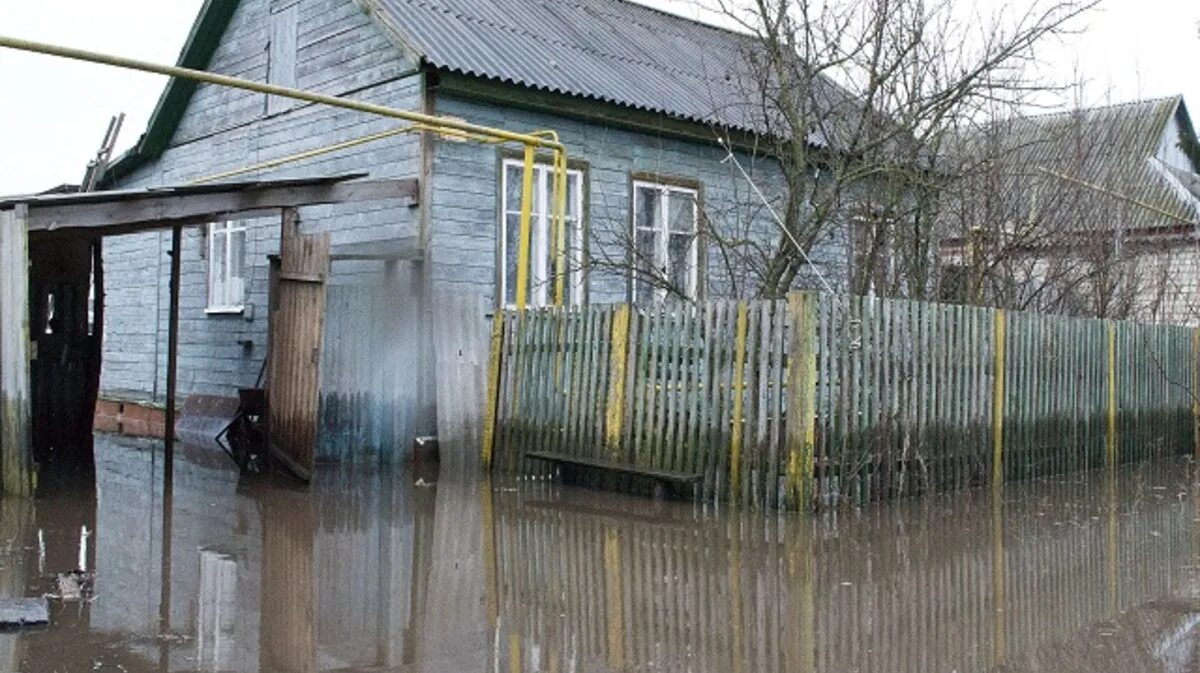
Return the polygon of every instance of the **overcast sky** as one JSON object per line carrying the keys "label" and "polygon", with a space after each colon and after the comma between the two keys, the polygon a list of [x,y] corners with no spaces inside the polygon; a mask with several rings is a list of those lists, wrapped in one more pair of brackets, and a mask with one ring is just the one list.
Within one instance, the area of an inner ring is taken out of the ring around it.
{"label": "overcast sky", "polygon": [[[139,137],[165,83],[161,77],[0,49],[0,194],[28,193],[80,180],[87,160],[95,153],[110,116],[123,111],[128,117],[118,147],[124,150]],[[1184,93],[1195,114],[1200,115],[1200,77],[1195,66],[1200,63],[1200,0],[1107,0],[1080,27],[1084,32],[1060,44],[1046,45],[1040,56],[1067,76],[1077,69],[1090,83],[1088,95],[1094,103]],[[54,2],[0,0],[0,34],[90,49],[164,63],[174,62],[202,0],[58,0]],[[650,4],[692,17],[697,12],[687,0],[646,0]],[[1023,3],[1029,0],[980,0],[986,3]]]}

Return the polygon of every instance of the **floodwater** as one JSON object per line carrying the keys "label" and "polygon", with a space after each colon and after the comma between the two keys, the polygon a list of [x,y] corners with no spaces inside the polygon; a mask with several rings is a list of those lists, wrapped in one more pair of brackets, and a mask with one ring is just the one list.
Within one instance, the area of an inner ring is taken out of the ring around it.
{"label": "floodwater", "polygon": [[903,671],[908,672],[1031,671],[1200,671],[1200,497],[1189,461],[1181,459],[1038,483],[1010,485],[1000,497],[977,491],[880,505],[859,512],[777,516],[577,490],[547,482],[471,483],[424,474],[328,470],[308,492],[269,482],[240,483],[226,459],[211,452],[186,451],[177,458],[173,490],[163,494],[160,461],[149,443],[99,438],[95,484],[76,485],[30,502],[0,502],[0,596],[60,593],[57,573],[78,569],[95,573],[82,595],[51,599],[53,625],[44,629],[0,634],[0,671],[267,671],[556,672],[587,671]]}

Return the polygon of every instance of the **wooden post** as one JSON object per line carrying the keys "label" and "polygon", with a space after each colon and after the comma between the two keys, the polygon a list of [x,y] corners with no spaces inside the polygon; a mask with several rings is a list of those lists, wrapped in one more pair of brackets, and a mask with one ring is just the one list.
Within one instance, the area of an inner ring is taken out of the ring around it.
{"label": "wooden post", "polygon": [[611,326],[611,343],[608,366],[609,376],[605,420],[605,444],[611,460],[619,460],[623,459],[621,443],[624,420],[630,321],[630,305],[622,304],[614,309]]}
{"label": "wooden post", "polygon": [[1107,364],[1108,400],[1106,438],[1106,466],[1110,469],[1115,468],[1117,455],[1117,387],[1116,364],[1116,324],[1111,320],[1106,323],[1107,327],[1108,341]]}
{"label": "wooden post", "polygon": [[1200,460],[1200,328],[1193,328],[1191,332],[1191,387],[1189,392],[1192,400],[1193,435],[1193,450],[1196,458]]}
{"label": "wooden post", "polygon": [[30,378],[29,297],[28,207],[22,203],[11,210],[0,211],[0,468],[4,494],[16,496],[32,496],[35,484],[32,469],[30,440],[31,424],[31,382]]}
{"label": "wooden post", "polygon": [[818,298],[814,292],[789,293],[788,309],[792,322],[789,348],[787,438],[788,453],[786,473],[787,493],[792,505],[802,508],[811,503],[813,487],[815,453],[815,416],[817,388],[817,327],[815,311]]}
{"label": "wooden post", "polygon": [[490,471],[494,454],[498,411],[499,405],[501,363],[504,326],[504,315],[503,310],[497,309],[494,315],[491,336],[488,376],[486,408],[482,438],[482,463],[485,471]]}
{"label": "wooden post", "polygon": [[1006,313],[1004,309],[997,309],[994,313],[994,365],[993,388],[993,463],[992,484],[998,486],[1004,482],[1003,456],[1004,438],[1004,423],[1006,411],[1006,342],[1007,338]]}
{"label": "wooden post", "polygon": [[741,489],[741,455],[743,432],[743,414],[744,402],[743,398],[746,348],[748,325],[748,304],[743,300],[737,306],[733,380],[731,384],[732,400],[730,447],[729,483],[731,500],[738,501]]}
{"label": "wooden post", "polygon": [[176,224],[172,229],[171,265],[170,269],[168,343],[166,386],[166,407],[164,427],[164,482],[169,483],[173,474],[173,448],[176,411],[178,340],[179,323],[180,279],[182,227]]}

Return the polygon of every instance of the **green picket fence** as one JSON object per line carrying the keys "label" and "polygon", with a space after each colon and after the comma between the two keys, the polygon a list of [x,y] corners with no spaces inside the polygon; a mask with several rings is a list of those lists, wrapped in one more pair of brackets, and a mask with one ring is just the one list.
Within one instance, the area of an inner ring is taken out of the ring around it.
{"label": "green picket fence", "polygon": [[538,474],[550,469],[545,462],[526,459],[527,452],[547,452],[641,470],[700,475],[697,497],[769,507],[834,506],[1065,472],[1191,451],[1196,443],[1197,331],[1191,328],[1072,318],[901,300],[797,292],[784,301],[712,301],[699,306],[593,306],[498,313],[493,329],[489,399],[483,448],[485,463],[507,473]]}

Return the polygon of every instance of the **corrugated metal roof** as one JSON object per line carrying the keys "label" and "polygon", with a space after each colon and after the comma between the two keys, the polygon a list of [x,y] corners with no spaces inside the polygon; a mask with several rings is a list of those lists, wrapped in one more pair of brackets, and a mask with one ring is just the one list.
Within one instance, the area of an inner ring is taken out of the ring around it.
{"label": "corrugated metal roof", "polygon": [[753,38],[621,0],[381,0],[392,21],[429,63],[441,69],[552,92],[580,96],[689,120],[743,130],[759,130],[747,59]]}
{"label": "corrugated metal roof", "polygon": [[[961,148],[965,154],[980,158],[994,157],[982,171],[998,182],[990,189],[998,197],[991,209],[1019,222],[1037,217],[1062,228],[1087,229],[1118,224],[1125,229],[1148,229],[1177,226],[1200,219],[1196,196],[1199,191],[1195,175],[1172,168],[1156,157],[1169,121],[1180,109],[1183,99],[1177,96],[1048,115],[1012,119],[969,134]],[[1071,208],[1053,209],[1065,203],[1073,204]],[[1103,222],[1116,215],[1121,222]]]}

